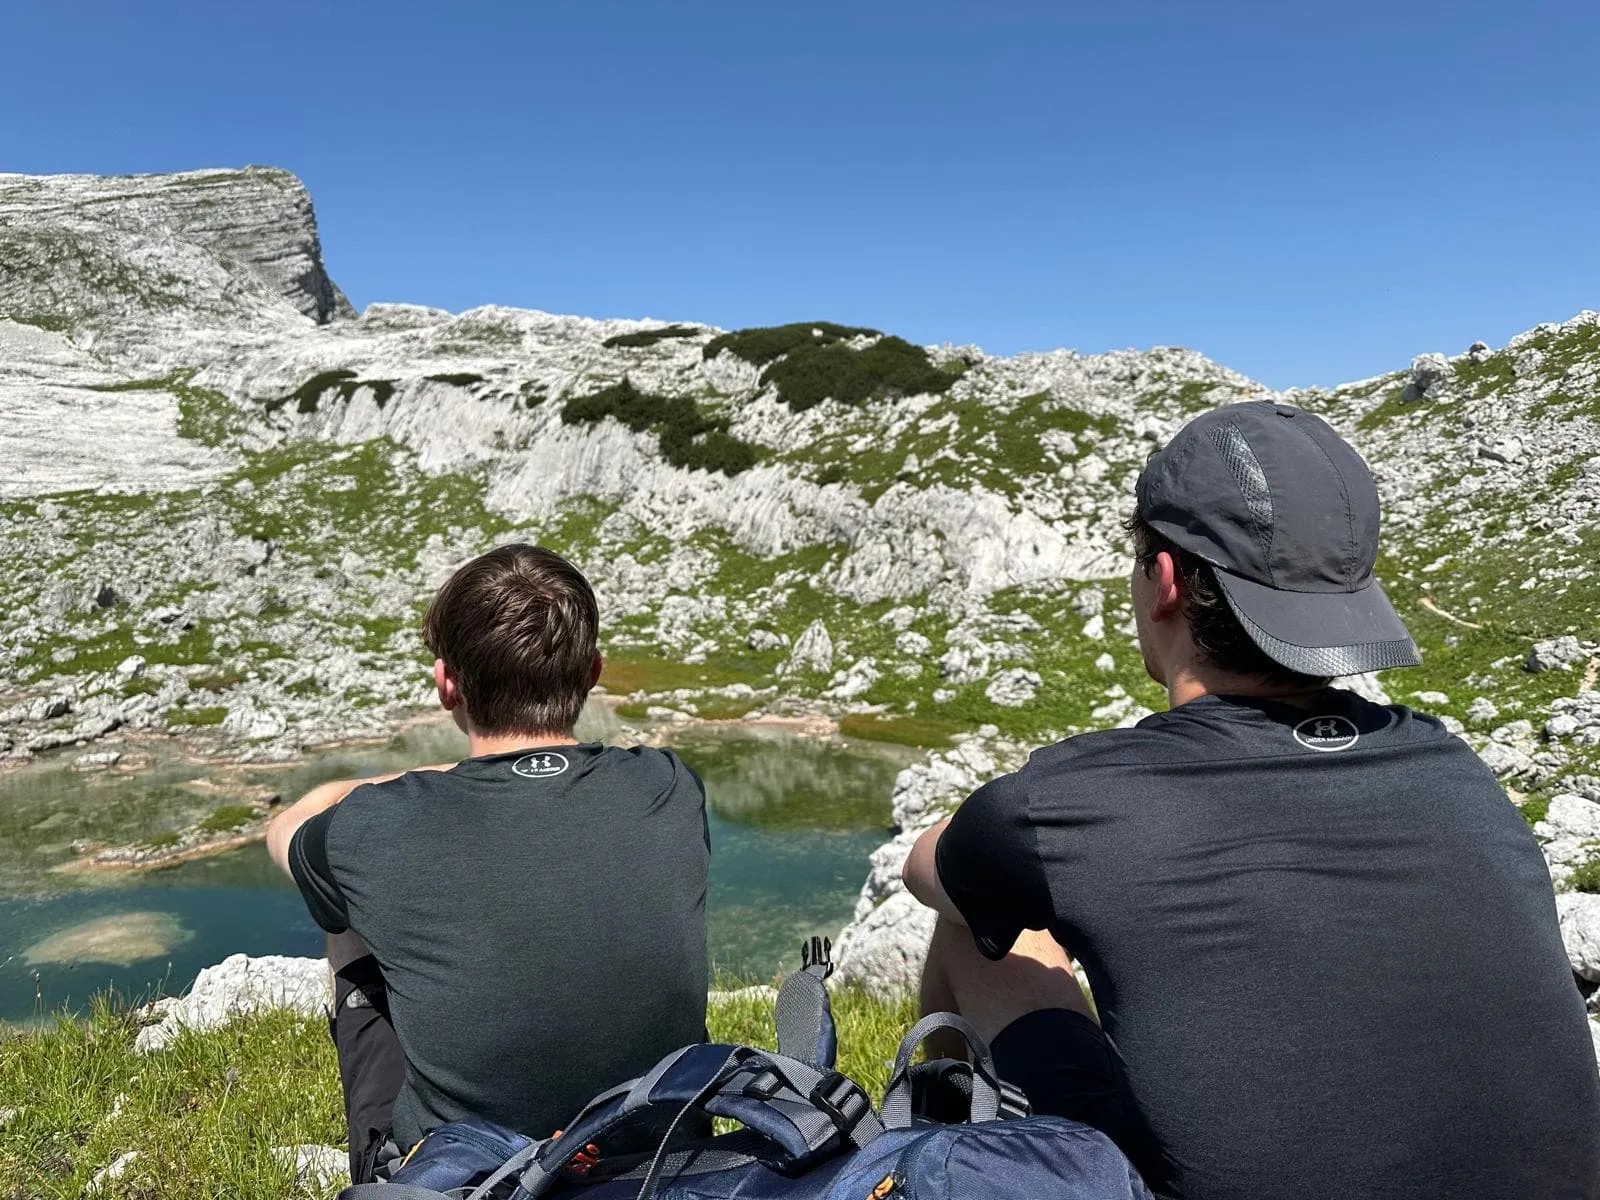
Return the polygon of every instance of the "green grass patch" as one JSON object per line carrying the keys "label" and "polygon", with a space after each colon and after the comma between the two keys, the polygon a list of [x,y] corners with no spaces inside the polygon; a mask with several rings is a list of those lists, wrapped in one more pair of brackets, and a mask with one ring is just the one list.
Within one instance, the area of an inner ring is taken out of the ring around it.
{"label": "green grass patch", "polygon": [[142,839],[139,844],[152,849],[166,849],[177,845],[180,840],[180,834],[175,831],[163,831],[151,835]]}
{"label": "green grass patch", "polygon": [[170,723],[201,727],[221,725],[228,715],[228,708],[220,706],[208,706],[210,707],[189,708],[173,710],[169,718]]}
{"label": "green grass patch", "polygon": [[[0,1028],[0,1097],[18,1110],[0,1139],[0,1196],[79,1200],[92,1176],[130,1149],[140,1155],[104,1194],[109,1198],[226,1197],[235,1200],[305,1200],[289,1166],[272,1157],[272,1147],[312,1144],[345,1145],[346,1133],[336,1058],[325,1021],[280,1012],[243,1017],[217,1030],[185,1032],[165,1051],[143,1056],[133,1053],[137,1021],[101,997],[83,1022],[63,1017],[37,1031]],[[848,987],[832,993],[832,1008],[839,1032],[839,1068],[880,1100],[899,1040],[916,1019],[911,1000],[883,1001]],[[772,999],[754,994],[720,1000],[709,1007],[708,1025],[713,1040],[776,1048]]]}
{"label": "green grass patch", "polygon": [[736,659],[714,660],[699,664],[686,664],[669,659],[637,655],[631,651],[606,657],[600,683],[610,694],[627,695],[637,691],[663,692],[686,688],[717,687],[740,682],[758,684],[762,681],[763,667],[757,662]]}
{"label": "green grass patch", "polygon": [[879,331],[862,327],[848,327],[829,322],[799,322],[776,326],[747,328],[720,335],[709,342],[703,349],[703,358],[708,361],[726,351],[754,366],[761,367],[801,347],[826,345],[861,336],[879,336]]}
{"label": "green grass patch", "polygon": [[839,721],[840,733],[847,737],[927,748],[947,748],[951,743],[951,736],[968,728],[964,723],[941,718],[895,715],[847,714]]}
{"label": "green grass patch", "polygon": [[190,684],[193,689],[221,693],[238,686],[247,680],[247,673],[236,668],[225,670],[212,670],[190,677]]}
{"label": "green grass patch", "polygon": [[1593,893],[1600,893],[1600,859],[1595,859],[1581,865],[1574,870],[1567,882],[1569,888],[1574,891]]}
{"label": "green grass patch", "polygon": [[236,1197],[240,1200],[281,1200],[306,1196],[296,1188],[292,1168],[272,1158],[271,1147],[306,1143],[344,1145],[345,1129],[336,1061],[325,1022],[281,1013],[253,1017],[204,1034],[185,1032],[169,1050],[148,1057],[134,1054],[135,1021],[101,1001],[82,1024],[63,1018],[42,1032],[7,1032],[0,1044],[0,1096],[19,1110],[0,1139],[0,1196],[69,1198],[82,1196],[91,1177],[130,1149],[140,1156],[103,1194],[108,1197]]}
{"label": "green grass patch", "polygon": [[665,340],[693,337],[705,332],[704,327],[676,324],[672,324],[664,327],[613,336],[604,340],[602,344],[605,348],[646,348]]}
{"label": "green grass patch", "polygon": [[256,815],[255,809],[248,805],[235,804],[221,806],[209,814],[199,822],[198,829],[209,833],[228,832],[239,828],[253,820]]}

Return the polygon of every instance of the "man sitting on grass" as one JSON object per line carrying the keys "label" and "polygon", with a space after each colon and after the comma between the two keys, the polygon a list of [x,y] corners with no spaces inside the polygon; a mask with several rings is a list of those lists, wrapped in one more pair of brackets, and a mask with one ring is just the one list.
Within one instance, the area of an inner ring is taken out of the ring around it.
{"label": "man sitting on grass", "polygon": [[[1000,1075],[1024,1087],[1037,1109],[1096,1123],[1124,1145],[1158,1193],[1196,1199],[1600,1197],[1600,1080],[1583,1007],[1559,934],[1550,878],[1530,830],[1481,761],[1434,718],[1327,687],[1332,677],[1418,663],[1417,650],[1372,574],[1378,551],[1378,493],[1361,459],[1323,421],[1289,406],[1250,402],[1196,418],[1150,461],[1137,483],[1132,596],[1142,656],[1172,706],[1130,728],[1081,735],[1034,754],[1023,770],[988,784],[917,842],[904,870],[908,888],[940,913],[924,977],[924,1006],[960,1010],[991,1040]],[[1093,1011],[1077,985],[1063,947],[1080,960],[1092,985]]]}
{"label": "man sitting on grass", "polygon": [[706,894],[709,847],[702,783],[671,751],[576,743],[573,728],[600,671],[596,603],[588,581],[569,563],[544,548],[508,544],[467,563],[439,590],[424,619],[439,700],[469,739],[469,757],[458,764],[320,786],[274,819],[268,830],[268,851],[298,885],[316,922],[325,929],[335,981],[333,1029],[346,1101],[352,1178],[359,1183],[441,1124],[476,1115],[535,1137],[547,1136],[604,1088],[643,1072],[672,1050],[704,1037],[707,982]]}

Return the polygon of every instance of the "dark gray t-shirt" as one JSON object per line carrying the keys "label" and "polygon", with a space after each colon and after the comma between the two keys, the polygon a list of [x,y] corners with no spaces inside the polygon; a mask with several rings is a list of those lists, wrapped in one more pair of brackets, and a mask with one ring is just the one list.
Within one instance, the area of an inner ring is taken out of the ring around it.
{"label": "dark gray t-shirt", "polygon": [[1105,1029],[1122,1051],[1134,1096],[1162,1149],[1165,1177],[1150,1181],[1166,1194],[1194,1199],[1600,1197],[1600,1084],[1582,1002],[1563,951],[1547,868],[1526,824],[1476,755],[1432,718],[1330,691],[1311,713],[1274,703],[1209,696],[1120,730],[1084,735],[1035,753],[1022,770],[979,789],[958,811],[938,846],[938,875],[987,955],[1002,956],[1023,928],[1048,929],[1086,968]]}
{"label": "dark gray t-shirt", "polygon": [[705,910],[709,845],[702,784],[671,751],[584,744],[469,759],[448,772],[412,772],[392,782],[362,786],[297,831],[289,850],[291,869],[315,920],[331,933],[353,928],[366,941],[382,968],[407,1072],[394,1115],[396,1141],[405,1147],[438,1125],[474,1114],[538,1137],[552,1133],[599,1091],[645,1071],[671,1050],[703,1038],[708,974]]}

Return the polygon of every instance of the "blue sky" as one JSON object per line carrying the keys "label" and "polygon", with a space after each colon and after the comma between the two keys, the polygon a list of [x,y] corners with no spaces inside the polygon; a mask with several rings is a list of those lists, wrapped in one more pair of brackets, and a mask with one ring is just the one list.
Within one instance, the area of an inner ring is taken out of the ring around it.
{"label": "blue sky", "polygon": [[1423,350],[1459,351],[1600,304],[1599,4],[1161,0],[956,3],[463,3],[79,4],[66,0],[0,12],[0,171],[125,173],[266,162],[295,170],[313,191],[330,271],[357,304],[398,299],[461,309],[492,301],[595,316],[649,316],[737,326],[820,318],[884,328],[923,342],[976,342],[991,352],[1184,344],[1272,385],[1327,384],[1397,368]]}

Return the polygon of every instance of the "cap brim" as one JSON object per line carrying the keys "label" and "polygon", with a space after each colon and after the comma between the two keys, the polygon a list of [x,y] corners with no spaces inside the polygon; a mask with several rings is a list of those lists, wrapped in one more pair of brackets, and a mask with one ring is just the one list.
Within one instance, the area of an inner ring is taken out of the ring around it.
{"label": "cap brim", "polygon": [[1356,592],[1294,592],[1270,588],[1219,569],[1214,572],[1231,608],[1255,644],[1272,660],[1298,673],[1320,677],[1334,677],[1420,664],[1420,652],[1378,582]]}

